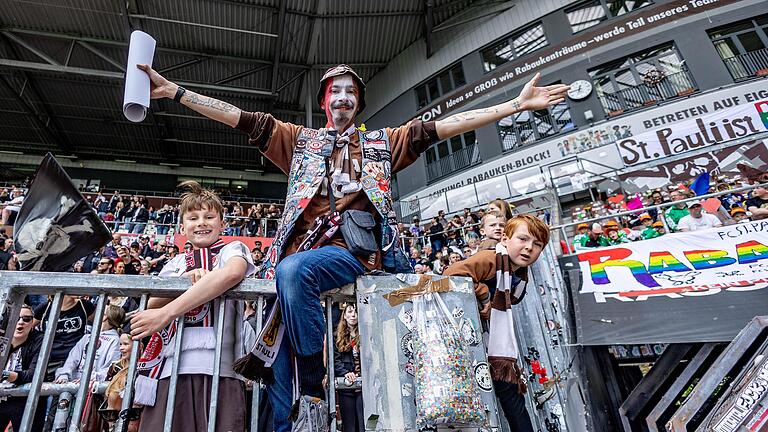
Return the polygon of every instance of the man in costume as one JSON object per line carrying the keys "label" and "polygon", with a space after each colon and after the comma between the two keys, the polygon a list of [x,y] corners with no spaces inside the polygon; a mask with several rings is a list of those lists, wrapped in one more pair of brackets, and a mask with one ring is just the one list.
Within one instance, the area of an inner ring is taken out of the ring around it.
{"label": "man in costume", "polygon": [[[167,80],[146,65],[138,65],[149,75],[152,85],[151,97],[173,99],[203,115],[249,133],[251,144],[256,146],[289,177],[285,208],[275,239],[262,265],[263,277],[276,279],[278,301],[253,352],[259,372],[271,369],[268,392],[274,412],[274,428],[279,432],[290,430],[289,412],[298,395],[315,397],[314,403],[323,404],[324,393],[322,382],[326,370],[323,358],[324,318],[319,299],[321,293],[354,282],[357,276],[376,269],[394,272],[411,272],[407,257],[397,242],[397,222],[389,185],[393,174],[413,163],[432,144],[489,124],[521,111],[542,109],[563,101],[569,86],[560,84],[538,88],[539,73],[527,84],[517,98],[492,107],[463,112],[438,121],[413,120],[400,127],[366,131],[357,130],[355,116],[365,108],[365,83],[349,66],[340,65],[328,70],[321,79],[317,99],[327,118],[326,127],[317,130],[282,122],[267,113],[245,112],[230,104],[189,91]],[[362,212],[374,216],[376,248],[372,252],[358,247],[354,255],[339,228],[340,215],[353,210],[350,220],[355,223]],[[298,377],[296,388],[291,388],[294,375]]]}

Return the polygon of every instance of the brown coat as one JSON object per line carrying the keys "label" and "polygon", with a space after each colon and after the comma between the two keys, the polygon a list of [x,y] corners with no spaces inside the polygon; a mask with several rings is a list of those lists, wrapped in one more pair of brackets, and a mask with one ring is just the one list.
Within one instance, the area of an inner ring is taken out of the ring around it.
{"label": "brown coat", "polygon": [[[496,281],[496,254],[495,250],[480,250],[476,254],[465,260],[454,263],[444,270],[443,275],[448,276],[463,276],[472,278],[475,288],[475,294],[479,304],[484,305],[490,301],[490,292],[489,285],[495,289]],[[527,267],[521,267],[514,273],[524,281],[528,281],[527,271]]]}

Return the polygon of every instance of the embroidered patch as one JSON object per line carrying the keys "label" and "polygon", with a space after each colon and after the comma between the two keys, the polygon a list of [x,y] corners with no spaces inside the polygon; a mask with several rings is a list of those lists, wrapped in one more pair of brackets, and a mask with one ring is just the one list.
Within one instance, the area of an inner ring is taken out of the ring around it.
{"label": "embroidered patch", "polygon": [[313,140],[308,142],[306,146],[308,151],[314,152],[316,153],[321,151],[323,146],[322,142]]}
{"label": "embroidered patch", "polygon": [[376,129],[378,130],[367,131],[362,133],[365,140],[366,141],[370,142],[371,141],[375,141],[382,140],[384,137],[385,131],[381,129]]}

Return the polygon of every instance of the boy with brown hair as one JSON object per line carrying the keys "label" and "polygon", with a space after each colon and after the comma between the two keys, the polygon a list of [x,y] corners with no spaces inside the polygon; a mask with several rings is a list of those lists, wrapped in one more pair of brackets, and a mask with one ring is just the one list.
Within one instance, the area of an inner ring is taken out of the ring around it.
{"label": "boy with brown hair", "polygon": [[501,212],[494,210],[490,210],[482,217],[480,225],[480,233],[482,237],[481,242],[479,246],[479,250],[490,249],[494,249],[495,245],[501,240],[507,220]]}
{"label": "boy with brown hair", "polygon": [[[256,268],[247,247],[237,240],[226,245],[219,237],[224,227],[222,202],[214,192],[203,188],[195,181],[187,181],[179,186],[189,190],[180,199],[180,216],[183,234],[187,236],[192,248],[176,256],[165,265],[159,276],[187,276],[193,285],[176,299],[150,298],[147,310],[131,314],[131,335],[134,341],[152,336],[138,363],[140,374],[137,378],[135,402],[144,405],[140,431],[158,431],[163,429],[173,357],[179,355],[179,374],[176,391],[172,429],[182,431],[206,431],[207,427],[215,358],[216,335],[214,314],[218,310],[221,295],[255,272]],[[245,431],[245,394],[244,379],[233,371],[234,360],[243,354],[242,341],[243,303],[226,300],[221,355],[216,431]],[[185,323],[180,353],[173,353],[177,327],[171,323],[178,317],[183,317]]]}
{"label": "boy with brown hair", "polygon": [[482,250],[468,259],[456,263],[445,270],[444,275],[471,277],[475,285],[475,291],[481,310],[480,314],[483,319],[490,319],[490,332],[488,344],[488,359],[495,390],[512,432],[533,432],[532,426],[523,395],[526,390],[524,374],[517,362],[519,351],[514,332],[514,324],[511,306],[519,303],[525,294],[527,281],[527,267],[533,264],[539,257],[543,249],[549,242],[549,228],[542,220],[530,215],[519,215],[509,220],[506,224],[501,240],[493,250]]}

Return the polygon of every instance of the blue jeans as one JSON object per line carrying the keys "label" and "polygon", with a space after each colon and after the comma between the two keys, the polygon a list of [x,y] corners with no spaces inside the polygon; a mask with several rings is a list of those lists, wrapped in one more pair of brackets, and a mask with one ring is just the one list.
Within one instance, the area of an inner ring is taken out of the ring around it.
{"label": "blue jeans", "polygon": [[157,234],[160,235],[166,235],[169,231],[170,227],[167,225],[158,225],[156,231]]}
{"label": "blue jeans", "polygon": [[324,346],[325,328],[324,311],[320,303],[320,293],[352,283],[366,271],[363,265],[348,250],[334,246],[327,246],[317,249],[293,254],[280,261],[276,268],[277,295],[286,329],[279,354],[272,366],[275,381],[266,387],[273,410],[275,432],[287,432],[292,428],[288,418],[293,401],[292,386],[292,357],[289,351],[300,356],[308,356],[322,351]]}
{"label": "blue jeans", "polygon": [[144,230],[146,224],[144,223],[135,223],[137,224],[133,225],[132,230],[129,232],[136,234],[142,234]]}

